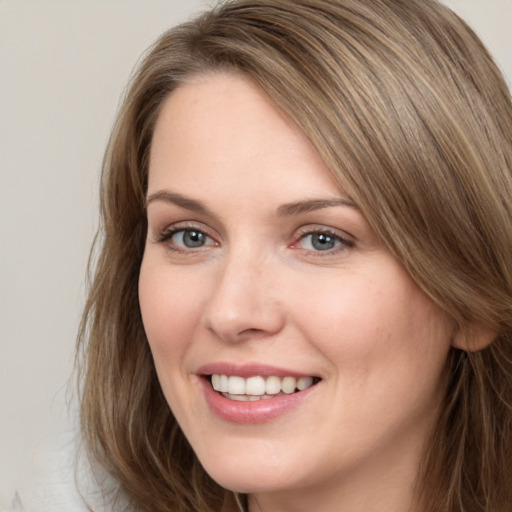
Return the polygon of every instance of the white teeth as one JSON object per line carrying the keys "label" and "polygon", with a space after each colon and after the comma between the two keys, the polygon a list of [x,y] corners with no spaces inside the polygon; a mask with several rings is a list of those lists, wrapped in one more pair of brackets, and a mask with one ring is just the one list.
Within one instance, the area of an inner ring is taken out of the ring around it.
{"label": "white teeth", "polygon": [[245,379],[241,377],[235,376],[230,376],[229,379],[229,385],[228,392],[231,394],[238,395],[242,395],[246,394],[245,387]]}
{"label": "white teeth", "polygon": [[313,382],[313,378],[311,377],[302,377],[297,380],[297,389],[301,391],[306,389],[312,386]]}
{"label": "white teeth", "polygon": [[265,394],[266,389],[265,380],[259,376],[254,376],[256,377],[251,377],[246,380],[245,385],[245,394],[250,395],[261,395]]}
{"label": "white teeth", "polygon": [[224,375],[221,375],[219,381],[219,391],[224,392],[228,392],[229,390],[229,380],[228,376]]}
{"label": "white teeth", "polygon": [[269,395],[273,395],[278,394],[281,390],[281,380],[279,377],[275,376],[271,376],[266,378],[266,393]]}
{"label": "white teeth", "polygon": [[288,394],[293,394],[296,390],[301,391],[313,386],[313,377],[302,377],[297,379],[293,377],[289,376],[282,378],[275,376],[270,376],[266,378],[259,376],[255,376],[245,379],[239,376],[230,376],[214,374],[210,377],[213,389],[219,392],[229,394],[228,398],[235,400],[251,401],[263,398],[270,398],[270,395],[277,395],[281,393]]}
{"label": "white teeth", "polygon": [[297,380],[293,377],[286,377],[282,379],[281,387],[283,392],[287,394],[291,394],[295,391]]}

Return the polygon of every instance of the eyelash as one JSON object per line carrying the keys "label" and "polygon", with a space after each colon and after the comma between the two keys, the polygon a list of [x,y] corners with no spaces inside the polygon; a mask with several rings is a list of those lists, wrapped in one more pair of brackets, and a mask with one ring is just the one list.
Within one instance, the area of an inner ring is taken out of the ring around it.
{"label": "eyelash", "polygon": [[168,249],[174,252],[185,254],[189,254],[190,252],[194,252],[203,248],[205,246],[201,246],[197,248],[184,248],[171,243],[170,242],[173,236],[179,233],[193,232],[204,235],[206,237],[212,240],[214,240],[204,229],[200,229],[195,226],[191,225],[182,225],[178,226],[172,227],[166,229],[160,234],[156,240],[156,242],[162,244],[166,244]]}
{"label": "eyelash", "polygon": [[[332,255],[340,251],[346,250],[355,246],[355,242],[348,238],[342,236],[329,229],[317,227],[319,228],[306,228],[300,232],[290,247],[296,250],[300,250],[319,257]],[[166,244],[169,250],[177,253],[188,254],[198,251],[213,244],[200,246],[196,248],[184,248],[170,242],[173,236],[179,233],[194,232],[203,235],[209,239],[215,241],[204,229],[200,229],[192,225],[181,225],[164,229],[155,241],[161,244]],[[300,242],[304,241],[308,236],[323,235],[336,241],[338,245],[330,249],[323,250],[305,249],[297,246]]]}
{"label": "eyelash", "polygon": [[337,252],[346,250],[355,246],[355,242],[352,240],[337,233],[332,230],[322,227],[316,228],[307,228],[300,232],[297,238],[297,241],[292,244],[292,247],[305,240],[307,237],[317,235],[323,235],[334,240],[340,244],[330,249],[323,250],[305,249],[299,247],[295,247],[296,250],[302,250],[315,255],[315,256],[322,257],[336,254]]}

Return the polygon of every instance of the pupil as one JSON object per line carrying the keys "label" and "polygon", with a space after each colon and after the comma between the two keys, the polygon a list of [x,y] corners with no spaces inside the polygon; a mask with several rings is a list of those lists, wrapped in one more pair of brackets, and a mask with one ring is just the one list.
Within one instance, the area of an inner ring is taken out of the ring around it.
{"label": "pupil", "polygon": [[204,234],[200,232],[195,231],[185,231],[183,235],[183,242],[186,247],[192,248],[197,247],[201,247],[204,243]]}
{"label": "pupil", "polygon": [[334,248],[335,244],[335,240],[332,236],[321,233],[317,233],[312,235],[312,244],[315,249],[322,251],[328,250]]}

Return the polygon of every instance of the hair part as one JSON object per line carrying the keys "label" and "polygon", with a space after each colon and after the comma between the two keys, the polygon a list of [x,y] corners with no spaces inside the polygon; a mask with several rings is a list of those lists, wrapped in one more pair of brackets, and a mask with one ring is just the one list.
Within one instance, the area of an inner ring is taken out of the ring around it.
{"label": "hair part", "polygon": [[79,335],[79,373],[82,380],[82,429],[94,456],[116,477],[139,511],[220,511],[233,497],[206,475],[171,413],[159,385],[141,320],[137,284],[146,235],[145,199],[152,135],[162,104],[173,90],[201,75],[220,72],[240,73],[252,79],[307,136],[345,192],[355,201],[376,233],[419,285],[453,319],[459,336],[477,336],[482,329],[496,334],[490,346],[478,351],[452,349],[448,363],[450,376],[445,402],[426,452],[418,481],[418,499],[426,511],[506,512],[512,505],[512,103],[503,77],[478,38],[454,13],[434,0],[238,0],[221,3],[203,15],[164,34],[143,58],[124,100],[105,155],[101,186],[101,225],[97,241],[98,255],[91,264],[91,285]]}

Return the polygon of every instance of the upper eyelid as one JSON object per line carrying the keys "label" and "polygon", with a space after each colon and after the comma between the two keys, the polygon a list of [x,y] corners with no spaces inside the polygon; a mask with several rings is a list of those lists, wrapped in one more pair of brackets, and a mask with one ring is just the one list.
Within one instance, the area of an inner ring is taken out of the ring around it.
{"label": "upper eyelid", "polygon": [[171,223],[161,229],[157,230],[161,233],[169,232],[174,231],[174,232],[190,230],[195,230],[200,231],[207,235],[212,237],[212,230],[207,226],[201,222],[197,221],[184,221],[179,221]]}
{"label": "upper eyelid", "polygon": [[182,226],[172,227],[172,226],[162,232],[164,233],[163,234],[167,233],[173,235],[182,232],[192,231],[201,233],[208,237],[213,239],[213,237],[206,231],[208,230],[197,228],[192,226],[180,227]]}
{"label": "upper eyelid", "polygon": [[355,243],[357,238],[347,231],[332,227],[328,226],[320,225],[308,225],[300,228],[296,230],[297,236],[300,237],[313,233],[325,233],[344,239],[348,240]]}
{"label": "upper eyelid", "polygon": [[199,223],[187,221],[181,221],[169,224],[162,228],[154,230],[153,235],[153,241],[158,244],[168,242],[172,236],[182,231],[196,231],[200,232],[218,244],[218,239],[212,234],[208,228],[203,227],[202,223]]}

